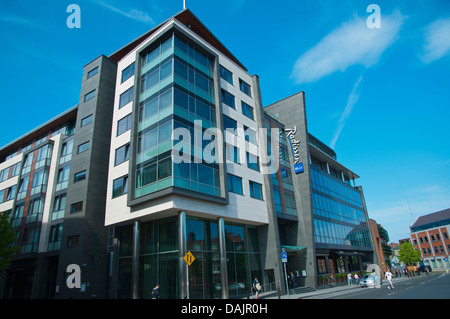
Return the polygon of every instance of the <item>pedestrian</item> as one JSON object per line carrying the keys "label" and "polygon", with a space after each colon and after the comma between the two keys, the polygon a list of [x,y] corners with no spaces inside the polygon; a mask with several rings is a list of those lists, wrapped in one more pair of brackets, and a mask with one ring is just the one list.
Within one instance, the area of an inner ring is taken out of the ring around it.
{"label": "pedestrian", "polygon": [[159,290],[160,287],[158,283],[152,290],[152,299],[160,299]]}
{"label": "pedestrian", "polygon": [[290,276],[291,280],[291,284],[292,288],[295,288],[296,287],[295,276],[292,271]]}
{"label": "pedestrian", "polygon": [[359,277],[357,273],[355,273],[354,276],[356,286],[360,285],[359,284]]}
{"label": "pedestrian", "polygon": [[348,273],[347,277],[348,279],[348,285],[351,286],[352,284],[352,277],[351,273]]}
{"label": "pedestrian", "polygon": [[389,268],[385,274],[385,276],[388,281],[388,289],[394,289],[394,287],[392,283],[392,279],[393,275],[390,271]]}
{"label": "pedestrian", "polygon": [[255,292],[255,298],[258,299],[259,299],[259,292],[261,289],[260,283],[259,282],[256,276],[255,278],[252,285]]}

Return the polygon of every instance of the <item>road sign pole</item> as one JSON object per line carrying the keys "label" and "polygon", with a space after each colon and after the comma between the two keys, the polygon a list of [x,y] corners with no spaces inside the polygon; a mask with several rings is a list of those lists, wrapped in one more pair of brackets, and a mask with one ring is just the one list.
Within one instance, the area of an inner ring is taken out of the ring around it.
{"label": "road sign pole", "polygon": [[289,297],[289,288],[288,283],[287,270],[286,266],[287,260],[287,254],[284,248],[283,247],[281,255],[282,259],[282,262],[284,266],[285,279],[286,283],[286,288],[288,299]]}
{"label": "road sign pole", "polygon": [[189,299],[189,265],[186,264],[186,271],[187,285],[186,283],[187,287],[187,299]]}
{"label": "road sign pole", "polygon": [[288,280],[287,276],[286,263],[283,263],[284,267],[285,277],[286,285],[287,295],[289,298],[289,293]]}

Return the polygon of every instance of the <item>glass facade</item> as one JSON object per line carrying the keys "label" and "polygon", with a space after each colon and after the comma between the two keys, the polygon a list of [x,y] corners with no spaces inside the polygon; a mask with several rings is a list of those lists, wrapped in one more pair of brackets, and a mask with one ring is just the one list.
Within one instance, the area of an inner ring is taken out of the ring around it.
{"label": "glass facade", "polygon": [[[280,133],[278,137],[279,145],[278,153],[279,155],[279,162],[280,166],[278,170],[272,174],[273,198],[276,213],[280,216],[286,215],[297,216],[297,207],[295,197],[292,174],[290,167],[291,167],[288,155],[286,138],[282,128],[278,127],[280,129]],[[265,118],[265,123],[266,127],[276,127],[276,123]],[[269,149],[271,145],[271,131],[268,129],[267,143]],[[270,155],[274,150],[268,149],[268,155]]]}
{"label": "glass facade", "polygon": [[[212,128],[216,128],[215,93],[214,88],[214,59],[194,44],[174,34],[152,45],[141,55],[142,63],[140,73],[139,118],[137,138],[135,199],[165,188],[173,186],[215,196],[221,196],[219,173],[219,168],[215,156],[215,143],[212,135],[208,141],[206,130]],[[190,133],[191,141],[185,141],[172,136],[172,131],[181,128]],[[193,139],[196,133],[205,138],[199,143],[194,143]],[[175,146],[179,152],[181,157],[174,158],[171,151]],[[212,152],[206,153],[207,145]]]}
{"label": "glass facade", "polygon": [[[151,292],[158,282],[161,286],[160,293],[162,299],[174,299],[179,298],[178,276],[178,258],[179,254],[178,241],[178,222],[176,216],[140,224],[139,286],[139,297],[145,299],[151,298]],[[187,248],[195,257],[194,262],[188,267],[189,289],[189,297],[193,299],[206,299],[221,298],[221,278],[218,225],[216,220],[204,219],[188,216],[186,220]],[[260,262],[259,240],[256,227],[235,224],[225,223],[226,252],[229,296],[246,295],[251,287],[252,278],[256,277],[261,278],[262,272]],[[117,298],[131,298],[132,272],[132,256],[133,228],[131,225],[118,228],[117,236],[119,241],[118,278]]]}
{"label": "glass facade", "polygon": [[314,221],[314,231],[316,244],[327,244],[358,247],[371,247],[370,235],[359,191],[329,175],[312,165],[311,168],[312,193]]}

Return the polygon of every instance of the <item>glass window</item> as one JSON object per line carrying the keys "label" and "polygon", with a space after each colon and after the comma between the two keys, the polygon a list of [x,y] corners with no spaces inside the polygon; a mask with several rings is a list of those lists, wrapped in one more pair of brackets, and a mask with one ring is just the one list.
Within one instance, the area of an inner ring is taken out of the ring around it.
{"label": "glass window", "polygon": [[174,73],[182,78],[186,80],[188,79],[188,69],[186,64],[176,59],[175,58],[174,65]]}
{"label": "glass window", "polygon": [[158,180],[160,180],[171,176],[172,174],[172,164],[170,156],[169,158],[163,160],[158,163]]}
{"label": "glass window", "polygon": [[242,182],[242,178],[231,174],[227,174],[228,191],[239,194],[243,194]]}
{"label": "glass window", "polygon": [[209,106],[202,102],[198,100],[196,100],[196,114],[205,119],[209,121],[211,117],[210,114],[211,110]]}
{"label": "glass window", "polygon": [[128,176],[124,176],[122,177],[117,179],[113,181],[113,192],[112,197],[114,198],[122,195],[127,193],[128,186]]}
{"label": "glass window", "polygon": [[161,44],[161,53],[162,53],[171,48],[172,46],[172,37],[171,37],[165,41],[165,42]]}
{"label": "glass window", "polygon": [[259,171],[259,158],[255,155],[251,154],[248,152],[246,152],[247,162],[247,167],[257,171]]}
{"label": "glass window", "polygon": [[195,85],[199,88],[206,92],[209,92],[209,82],[207,78],[200,74],[201,73],[196,72],[195,75]]}
{"label": "glass window", "polygon": [[92,114],[86,117],[81,120],[81,127],[82,127],[92,122],[92,117],[93,115]]}
{"label": "glass window", "polygon": [[221,65],[220,66],[220,77],[222,78],[231,84],[233,84],[233,81],[232,72],[227,69]]}
{"label": "glass window", "polygon": [[154,147],[158,144],[157,141],[157,129],[153,129],[153,130],[147,132],[138,138],[138,154],[146,150],[150,149]]}
{"label": "glass window", "polygon": [[70,165],[69,165],[62,168],[60,169],[58,173],[58,178],[57,182],[60,183],[68,180],[69,178]]}
{"label": "glass window", "polygon": [[130,114],[126,116],[118,121],[117,132],[117,136],[118,136],[131,129],[131,122],[132,118],[131,117],[131,112]]}
{"label": "glass window", "polygon": [[186,42],[182,40],[177,37],[175,37],[175,47],[179,49],[185,53],[187,53],[187,44]]}
{"label": "glass window", "polygon": [[55,197],[55,199],[53,209],[54,212],[60,211],[65,209],[66,199],[66,194],[62,194],[60,195]]}
{"label": "glass window", "polygon": [[226,159],[234,162],[240,164],[240,153],[239,149],[235,146],[228,144],[226,144]]}
{"label": "glass window", "polygon": [[247,83],[241,79],[239,79],[239,82],[240,90],[244,93],[251,97],[251,86]]}
{"label": "glass window", "polygon": [[144,103],[144,104],[142,107],[142,111],[140,115],[140,119],[141,121],[153,115],[158,113],[158,97],[155,98],[150,100]]}
{"label": "glass window", "polygon": [[134,87],[132,87],[120,95],[119,105],[119,109],[131,102],[133,98]]}
{"label": "glass window", "polygon": [[62,233],[63,225],[61,222],[60,224],[52,225],[50,229],[49,241],[50,243],[54,242],[61,241],[61,237]]}
{"label": "glass window", "polygon": [[94,97],[95,97],[96,91],[95,89],[91,91],[84,96],[84,102],[86,102]]}
{"label": "glass window", "polygon": [[14,185],[8,188],[8,189],[6,201],[14,199],[16,191],[16,185]]}
{"label": "glass window", "polygon": [[157,172],[156,167],[157,169],[157,164],[151,164],[153,165],[148,165],[142,169],[138,170],[137,174],[136,187],[141,187],[147,185],[156,181],[157,179]]}
{"label": "glass window", "polygon": [[263,198],[262,185],[253,181],[249,181],[250,192],[250,196],[253,198],[260,199],[262,200]]}
{"label": "glass window", "polygon": [[98,70],[98,66],[88,72],[87,77],[88,79],[92,77],[97,74],[99,69]]}
{"label": "glass window", "polygon": [[253,107],[252,107],[246,103],[242,101],[241,102],[242,110],[242,114],[243,114],[249,118],[253,120],[254,118],[254,116]]}
{"label": "glass window", "polygon": [[184,109],[188,109],[188,95],[185,93],[177,89],[175,89],[174,92],[174,104]]}
{"label": "glass window", "polygon": [[246,126],[244,126],[245,140],[250,142],[254,144],[257,144],[256,137],[256,131],[253,130]]}
{"label": "glass window", "polygon": [[34,173],[32,184],[32,188],[37,187],[43,185],[47,183],[48,173],[48,172],[44,170],[40,170],[40,171]]}
{"label": "glass window", "polygon": [[79,172],[74,174],[74,183],[75,183],[79,181],[84,180],[86,177],[86,170]]}
{"label": "glass window", "polygon": [[172,88],[169,89],[162,93],[161,94],[159,98],[159,109],[160,111],[171,105],[172,105]]}
{"label": "glass window", "polygon": [[82,211],[83,207],[83,202],[76,202],[78,203],[71,204],[70,213],[74,213]]}
{"label": "glass window", "polygon": [[129,160],[129,156],[130,144],[127,144],[115,150],[115,165],[118,165],[128,160]]}
{"label": "glass window", "polygon": [[237,122],[229,117],[225,115],[223,115],[224,129],[225,130],[233,130],[233,133],[237,135]]}
{"label": "glass window", "polygon": [[159,69],[158,69],[156,70],[155,70],[149,74],[146,75],[141,82],[141,90],[142,92],[152,87],[158,83],[159,81]]}
{"label": "glass window", "polygon": [[121,82],[122,83],[129,79],[130,77],[134,75],[135,71],[135,64],[134,62],[131,64],[122,71],[122,75]]}
{"label": "glass window", "polygon": [[74,235],[76,236],[71,236],[67,238],[67,248],[75,247],[79,246],[80,242],[79,243],[80,237],[79,235]]}
{"label": "glass window", "polygon": [[213,185],[214,183],[213,178],[214,174],[214,170],[211,167],[199,164],[198,167],[198,181],[201,183],[209,185]]}
{"label": "glass window", "polygon": [[170,139],[171,138],[172,130],[172,121],[170,121],[164,124],[159,127],[158,142],[159,143],[161,143]]}
{"label": "glass window", "polygon": [[160,72],[160,80],[162,80],[172,74],[172,60],[169,60],[169,61],[162,66],[161,65]]}
{"label": "glass window", "polygon": [[223,89],[221,90],[222,94],[222,102],[232,108],[235,109],[235,99],[234,95],[230,94],[230,93]]}
{"label": "glass window", "polygon": [[89,146],[90,142],[88,142],[90,141],[86,142],[82,144],[81,143],[78,147],[78,154],[82,153],[88,150],[89,148]]}
{"label": "glass window", "polygon": [[2,182],[8,179],[9,175],[10,167],[9,167],[5,169],[0,172],[0,182]]}

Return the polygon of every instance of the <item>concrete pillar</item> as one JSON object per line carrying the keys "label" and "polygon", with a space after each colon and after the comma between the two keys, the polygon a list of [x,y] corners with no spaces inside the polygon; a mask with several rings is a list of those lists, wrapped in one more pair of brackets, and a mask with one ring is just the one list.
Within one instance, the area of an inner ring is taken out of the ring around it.
{"label": "concrete pillar", "polygon": [[187,272],[188,270],[187,265],[183,258],[187,252],[187,244],[186,221],[186,211],[180,211],[178,217],[179,221],[178,225],[179,229],[178,234],[179,232],[179,283],[180,299],[187,299],[189,294],[188,289],[188,276]]}
{"label": "concrete pillar", "polygon": [[226,249],[225,232],[224,217],[219,217],[218,220],[218,228],[219,246],[220,268],[221,283],[222,299],[229,299],[228,283],[227,266]]}
{"label": "concrete pillar", "polygon": [[138,294],[139,284],[139,264],[140,242],[139,226],[140,226],[138,219],[134,221],[133,230],[133,236],[132,259],[132,299],[137,299],[139,298]]}

